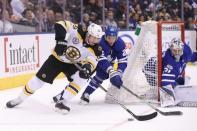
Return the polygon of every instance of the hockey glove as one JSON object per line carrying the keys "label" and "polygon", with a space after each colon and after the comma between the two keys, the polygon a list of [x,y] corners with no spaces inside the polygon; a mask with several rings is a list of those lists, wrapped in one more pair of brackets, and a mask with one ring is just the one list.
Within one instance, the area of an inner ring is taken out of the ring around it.
{"label": "hockey glove", "polygon": [[120,89],[123,83],[121,76],[122,76],[122,72],[121,71],[117,71],[111,70],[110,69],[109,74],[110,81],[112,84],[113,85]]}
{"label": "hockey glove", "polygon": [[67,46],[63,44],[57,44],[61,42],[57,42],[57,43],[54,50],[58,56],[62,56],[64,52],[67,48]]}
{"label": "hockey glove", "polygon": [[84,64],[83,66],[82,64],[82,69],[84,69],[79,72],[79,76],[82,78],[87,79],[90,77],[91,73],[91,65],[89,64]]}
{"label": "hockey glove", "polygon": [[181,76],[179,76],[176,80],[177,85],[184,85],[185,81],[185,79]]}

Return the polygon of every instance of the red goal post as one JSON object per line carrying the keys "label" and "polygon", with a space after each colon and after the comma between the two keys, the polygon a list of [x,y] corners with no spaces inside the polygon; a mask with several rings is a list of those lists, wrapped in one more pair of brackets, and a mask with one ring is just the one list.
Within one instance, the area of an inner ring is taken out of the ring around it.
{"label": "red goal post", "polygon": [[[184,23],[182,22],[172,21],[168,22],[164,21],[160,22],[152,21],[146,21],[148,22],[143,22],[140,28],[140,33],[136,41],[134,46],[131,50],[131,52],[128,58],[128,66],[123,75],[123,81],[125,86],[130,89],[134,92],[148,100],[158,102],[159,100],[159,87],[161,87],[162,64],[162,52],[166,50],[169,46],[169,42],[170,42],[172,38],[177,37],[181,38],[184,43],[185,39],[184,28]],[[139,103],[138,99],[137,99],[133,96],[123,89],[119,90],[112,86],[107,90],[112,94],[114,94],[115,97],[120,101],[124,103]],[[148,61],[151,57],[156,57],[157,62],[156,67],[152,67],[151,65],[146,66],[151,70],[154,68],[154,70],[155,74],[150,74],[156,79],[152,80],[148,79],[145,75],[143,70],[145,65],[147,65]],[[106,101],[113,104],[113,100],[111,100],[110,96],[106,95]]]}
{"label": "red goal post", "polygon": [[[166,30],[166,31],[170,31],[170,30],[174,31],[178,31],[180,32],[180,36],[179,36],[184,43],[185,41],[185,31],[184,22],[176,21],[160,21],[162,22],[158,22],[157,26],[158,32],[157,30],[158,34],[157,33],[158,37],[158,54],[157,52],[158,58],[157,56],[158,64],[158,88],[161,87],[162,71],[162,53],[160,53],[164,50],[162,48],[165,42],[164,43],[162,38],[163,33],[162,32]],[[159,97],[160,99],[159,94],[159,89],[158,92],[158,101],[160,100]],[[168,28],[168,26],[166,27],[163,25],[170,25]]]}

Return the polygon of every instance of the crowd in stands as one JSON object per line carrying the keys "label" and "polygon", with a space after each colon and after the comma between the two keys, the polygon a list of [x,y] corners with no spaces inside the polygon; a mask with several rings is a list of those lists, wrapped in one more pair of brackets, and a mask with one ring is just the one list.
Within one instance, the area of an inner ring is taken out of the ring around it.
{"label": "crowd in stands", "polygon": [[[13,25],[13,24],[20,24],[26,26],[34,27],[36,32],[54,32],[53,26],[55,22],[64,19],[69,20],[75,23],[83,22],[84,24],[88,25],[92,22],[99,24],[103,26],[112,25],[117,26],[121,29],[135,29],[137,25],[147,20],[168,21],[181,21],[184,17],[185,25],[186,29],[197,30],[197,0],[184,0],[183,6],[184,8],[184,16],[181,15],[181,0],[129,0],[129,5],[127,9],[127,0],[105,0],[105,3],[103,5],[103,0],[83,0],[83,6],[81,9],[81,0],[0,0],[0,33],[10,33],[17,32]],[[127,23],[127,15],[129,19]],[[81,17],[81,11],[83,12]]]}

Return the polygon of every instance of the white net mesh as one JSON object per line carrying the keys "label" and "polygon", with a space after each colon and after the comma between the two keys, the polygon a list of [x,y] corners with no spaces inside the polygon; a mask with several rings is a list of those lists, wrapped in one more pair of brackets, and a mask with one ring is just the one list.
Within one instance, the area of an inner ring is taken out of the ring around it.
{"label": "white net mesh", "polygon": [[[147,21],[149,22],[144,22],[141,27],[141,30],[135,45],[132,49],[130,54],[128,58],[128,66],[123,76],[123,81],[125,86],[140,96],[148,101],[153,102],[158,102],[158,62],[162,62],[160,61],[162,60],[158,61],[158,41],[162,42],[163,44],[161,50],[166,50],[169,45],[169,42],[172,38],[177,37],[181,38],[181,32],[182,32],[179,24],[175,23],[176,24],[162,24],[161,29],[162,35],[161,39],[159,39],[157,29],[157,22],[151,21],[153,22]],[[140,101],[134,96],[133,96],[129,93],[123,89],[116,89],[116,87],[111,86],[108,90],[108,92],[112,94],[120,101],[124,103],[139,103]],[[106,95],[106,102],[111,103],[113,103],[113,101],[109,95]],[[173,36],[169,36],[169,30],[172,35]],[[159,52],[162,54],[162,51]]]}

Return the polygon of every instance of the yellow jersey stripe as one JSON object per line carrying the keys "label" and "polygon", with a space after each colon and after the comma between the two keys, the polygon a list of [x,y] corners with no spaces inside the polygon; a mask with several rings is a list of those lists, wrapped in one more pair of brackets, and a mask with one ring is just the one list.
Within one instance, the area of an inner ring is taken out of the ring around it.
{"label": "yellow jersey stripe", "polygon": [[23,92],[24,94],[28,96],[32,95],[33,94],[29,94],[28,91],[27,93],[24,87]]}
{"label": "yellow jersey stripe", "polygon": [[61,26],[65,28],[66,32],[68,30],[67,23],[64,21],[58,21],[60,22],[55,22],[57,23],[61,25]]}
{"label": "yellow jersey stripe", "polygon": [[31,89],[27,84],[25,87],[28,92],[33,94],[35,91]]}
{"label": "yellow jersey stripe", "polygon": [[76,90],[80,91],[80,89],[81,89],[79,85],[78,85],[73,82],[72,82],[68,85],[70,85],[75,88],[76,88]]}
{"label": "yellow jersey stripe", "polygon": [[72,94],[75,95],[77,95],[77,92],[76,92],[71,88],[69,86],[65,89],[68,91]]}
{"label": "yellow jersey stripe", "polygon": [[90,51],[95,57],[96,55],[93,49],[92,48],[88,48],[89,52]]}

